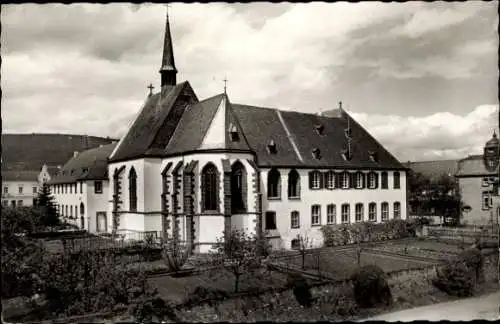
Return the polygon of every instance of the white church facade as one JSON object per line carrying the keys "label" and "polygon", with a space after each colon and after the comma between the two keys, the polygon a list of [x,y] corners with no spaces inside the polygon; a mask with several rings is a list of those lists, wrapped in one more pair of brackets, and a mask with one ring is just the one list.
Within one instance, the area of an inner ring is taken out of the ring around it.
{"label": "white church facade", "polygon": [[366,221],[381,222],[395,218],[406,219],[406,168],[379,143],[340,106],[330,117],[232,103],[226,92],[200,101],[188,82],[177,83],[175,66],[169,22],[167,18],[161,74],[161,90],[148,96],[135,121],[113,149],[107,161],[108,188],[107,193],[106,230],[110,233],[115,225],[119,233],[132,237],[135,233],[154,232],[170,236],[175,230],[194,252],[207,252],[226,229],[237,228],[266,235],[275,248],[290,249],[297,234],[307,235],[317,247],[324,241],[320,229],[323,225]]}

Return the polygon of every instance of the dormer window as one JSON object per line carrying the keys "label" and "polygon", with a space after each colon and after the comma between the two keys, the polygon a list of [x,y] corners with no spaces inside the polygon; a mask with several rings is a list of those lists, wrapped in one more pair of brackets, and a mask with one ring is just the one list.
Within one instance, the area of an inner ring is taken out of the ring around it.
{"label": "dormer window", "polygon": [[321,153],[319,149],[318,148],[314,148],[312,151],[313,158],[317,159],[317,160],[321,159]]}
{"label": "dormer window", "polygon": [[351,159],[352,157],[352,156],[347,148],[345,148],[341,151],[341,155],[344,161],[347,161]]}
{"label": "dormer window", "polygon": [[267,145],[268,153],[271,154],[275,154],[277,153],[277,149],[276,144],[274,141],[275,140],[270,140]]}
{"label": "dormer window", "polygon": [[378,162],[378,156],[377,152],[372,151],[368,151],[369,156],[371,161],[376,162]]}
{"label": "dormer window", "polygon": [[237,127],[233,124],[230,124],[229,131],[230,136],[231,140],[231,141],[235,142],[239,141],[239,135]]}
{"label": "dormer window", "polygon": [[323,135],[324,133],[324,126],[321,124],[318,124],[314,125],[314,127],[318,135]]}

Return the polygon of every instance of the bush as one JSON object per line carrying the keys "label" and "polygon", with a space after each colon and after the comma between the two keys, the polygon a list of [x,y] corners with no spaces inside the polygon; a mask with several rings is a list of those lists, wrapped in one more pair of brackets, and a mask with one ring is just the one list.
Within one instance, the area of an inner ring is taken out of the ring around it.
{"label": "bush", "polygon": [[225,291],[219,289],[203,287],[204,286],[198,286],[185,298],[184,305],[187,307],[192,307],[197,305],[203,302],[207,301],[210,306],[214,300],[223,300],[228,298],[229,294]]}
{"label": "bush", "polygon": [[311,307],[312,301],[312,297],[309,285],[305,278],[299,275],[293,275],[289,277],[289,286],[293,287],[293,293],[297,301],[300,305],[308,308]]}
{"label": "bush", "polygon": [[360,307],[365,308],[376,306],[381,304],[390,305],[392,301],[392,297],[388,283],[384,272],[380,267],[373,265],[367,265],[360,268],[352,275],[351,280],[353,281],[354,289],[354,295],[356,302]]}
{"label": "bush", "polygon": [[449,262],[440,269],[438,269],[436,277],[431,281],[435,287],[449,295],[461,297],[471,296],[473,294],[475,277],[471,273],[470,268],[468,268],[465,262],[453,262]]}
{"label": "bush", "polygon": [[130,305],[128,310],[129,314],[133,316],[136,321],[141,323],[162,322],[166,319],[169,319],[175,322],[180,322],[176,315],[173,306],[161,298],[157,296],[155,292],[155,294],[149,294],[141,296],[137,301]]}
{"label": "bush", "polygon": [[470,248],[460,253],[458,257],[458,262],[463,262],[466,266],[471,272],[471,273],[475,278],[477,282],[482,282],[484,279],[484,257],[481,252],[478,248]]}

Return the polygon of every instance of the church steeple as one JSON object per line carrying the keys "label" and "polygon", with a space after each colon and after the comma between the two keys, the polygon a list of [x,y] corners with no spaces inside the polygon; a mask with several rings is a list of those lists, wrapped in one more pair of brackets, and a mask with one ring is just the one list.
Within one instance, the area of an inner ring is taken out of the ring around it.
{"label": "church steeple", "polygon": [[176,78],[177,70],[175,66],[174,56],[173,51],[172,41],[169,22],[168,7],[167,8],[166,21],[164,41],[163,55],[162,59],[162,63],[161,67],[159,71],[161,76],[161,87],[170,86],[176,85]]}

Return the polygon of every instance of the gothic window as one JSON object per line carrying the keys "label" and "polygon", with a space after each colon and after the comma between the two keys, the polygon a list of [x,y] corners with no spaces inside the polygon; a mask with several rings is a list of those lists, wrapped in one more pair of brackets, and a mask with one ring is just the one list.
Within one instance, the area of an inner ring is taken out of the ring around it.
{"label": "gothic window", "polygon": [[376,221],[377,217],[377,214],[376,203],[373,202],[369,204],[369,221]]}
{"label": "gothic window", "polygon": [[277,228],[276,225],[276,213],[272,211],[267,211],[265,214],[265,229],[268,230],[274,230]]}
{"label": "gothic window", "polygon": [[388,173],[384,171],[384,172],[381,173],[381,188],[384,189],[388,189]]}
{"label": "gothic window", "polygon": [[364,207],[362,203],[357,203],[355,206],[355,221],[357,222],[361,222],[363,221]]}
{"label": "gothic window", "polygon": [[85,212],[84,204],[82,202],[80,205],[80,215],[83,216]]}
{"label": "gothic window", "polygon": [[80,194],[84,193],[83,192],[83,181],[81,181],[80,184]]}
{"label": "gothic window", "polygon": [[292,211],[291,214],[291,228],[299,228],[300,226],[300,215],[298,211]]}
{"label": "gothic window", "polygon": [[311,210],[311,225],[320,225],[321,223],[321,206],[319,205],[312,205]]}
{"label": "gothic window", "polygon": [[387,202],[383,202],[381,205],[381,219],[383,222],[388,220],[389,216],[389,204]]}
{"label": "gothic window", "polygon": [[278,170],[274,168],[273,167],[268,174],[268,181],[267,186],[268,194],[268,198],[280,198],[281,196],[281,183],[280,174]]}
{"label": "gothic window", "polygon": [[334,204],[328,204],[327,207],[327,224],[335,224],[336,222],[336,205]]}
{"label": "gothic window", "polygon": [[218,175],[217,168],[211,162],[203,168],[202,173],[202,184],[203,202],[202,206],[204,211],[214,211],[218,210],[218,203],[217,199],[218,195]]}
{"label": "gothic window", "polygon": [[393,211],[394,215],[394,219],[400,219],[401,217],[401,203],[399,202],[394,202]]}
{"label": "gothic window", "polygon": [[349,223],[350,217],[350,205],[348,204],[342,204],[341,209],[341,217],[342,223]]}
{"label": "gothic window", "polygon": [[288,197],[291,198],[299,198],[300,196],[300,177],[298,173],[295,169],[294,169],[289,172],[288,177]]}
{"label": "gothic window", "polygon": [[246,203],[245,205],[246,199],[246,172],[244,166],[239,162],[234,163],[232,167],[231,182],[231,200],[232,212],[234,213],[246,211]]}
{"label": "gothic window", "polygon": [[[129,173],[129,210],[132,211],[137,211],[137,175],[135,169],[132,167]],[[97,189],[97,180],[96,182],[96,191]],[[102,191],[102,182],[101,184],[101,193]]]}

